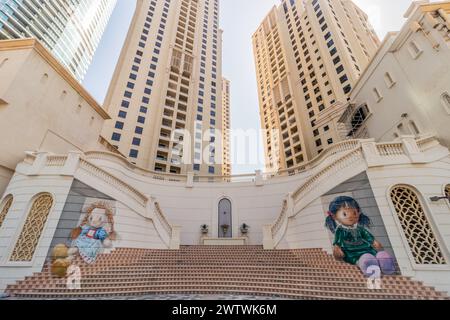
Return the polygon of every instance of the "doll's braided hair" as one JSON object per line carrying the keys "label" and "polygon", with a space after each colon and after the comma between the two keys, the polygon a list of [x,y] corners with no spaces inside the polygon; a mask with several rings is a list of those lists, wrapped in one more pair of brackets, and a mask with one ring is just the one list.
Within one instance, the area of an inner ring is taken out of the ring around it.
{"label": "doll's braided hair", "polygon": [[87,224],[90,216],[95,209],[104,209],[111,229],[109,233],[108,232],[108,237],[112,240],[116,240],[117,234],[114,229],[114,216],[112,207],[106,202],[102,201],[93,203],[83,210],[86,214],[80,226],[72,230],[69,237],[72,240],[74,240],[81,234],[82,230],[81,226]]}
{"label": "doll's braided hair", "polygon": [[370,227],[372,224],[370,218],[363,213],[357,201],[351,197],[345,196],[339,196],[331,202],[329,208],[328,215],[325,222],[325,226],[334,234],[336,232],[337,224],[335,220],[335,217],[338,211],[343,207],[356,209],[360,212],[360,216],[358,224],[365,227]]}
{"label": "doll's braided hair", "polygon": [[104,201],[99,201],[101,202],[96,202],[88,206],[85,211],[86,211],[86,215],[83,220],[82,225],[86,224],[88,221],[89,217],[95,209],[103,209],[105,210],[105,214],[108,220],[108,222],[110,226],[109,238],[113,240],[115,240],[116,234],[114,228],[114,219],[113,210],[109,203],[108,203]]}

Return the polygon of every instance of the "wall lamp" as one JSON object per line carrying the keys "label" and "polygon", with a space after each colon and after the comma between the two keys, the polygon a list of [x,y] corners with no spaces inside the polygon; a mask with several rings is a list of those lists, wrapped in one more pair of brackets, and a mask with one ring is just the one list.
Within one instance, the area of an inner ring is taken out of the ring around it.
{"label": "wall lamp", "polygon": [[433,202],[438,202],[438,201],[446,199],[447,200],[450,202],[450,196],[433,196],[435,197],[431,197],[430,200]]}

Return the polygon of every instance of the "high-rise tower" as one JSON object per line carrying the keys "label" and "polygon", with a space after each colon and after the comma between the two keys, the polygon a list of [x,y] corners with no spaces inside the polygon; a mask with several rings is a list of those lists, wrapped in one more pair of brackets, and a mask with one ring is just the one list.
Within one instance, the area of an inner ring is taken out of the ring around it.
{"label": "high-rise tower", "polygon": [[45,1],[23,0],[0,0],[0,39],[36,38],[53,53],[58,60],[81,82],[87,71],[111,15],[116,4],[116,0],[63,0],[59,1],[53,0]]}
{"label": "high-rise tower", "polygon": [[222,32],[219,28],[219,0],[138,0],[135,14],[105,101],[105,107],[114,119],[104,126],[103,134],[132,162],[146,169],[169,173],[180,174],[192,171],[200,175],[220,175],[222,171],[221,164],[222,137],[217,131],[222,131]]}
{"label": "high-rise tower", "polygon": [[367,15],[350,0],[284,0],[280,6],[272,9],[253,36],[253,44],[257,75],[261,121],[262,127],[268,131],[265,139],[266,166],[271,170],[286,169],[301,165],[319,154],[325,148],[337,142],[343,138],[337,123],[339,113],[347,101],[349,92],[376,51],[380,42],[369,22]]}
{"label": "high-rise tower", "polygon": [[231,128],[230,123],[230,85],[231,87],[230,81],[223,77],[222,84],[222,119],[223,137],[222,135],[223,141],[223,160],[222,175],[227,176],[231,175],[231,165],[230,142],[230,132]]}

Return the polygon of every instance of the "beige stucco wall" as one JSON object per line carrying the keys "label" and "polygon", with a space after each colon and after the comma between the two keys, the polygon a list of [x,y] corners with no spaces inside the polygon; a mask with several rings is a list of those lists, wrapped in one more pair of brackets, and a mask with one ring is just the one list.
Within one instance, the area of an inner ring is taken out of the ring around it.
{"label": "beige stucco wall", "polygon": [[[0,165],[10,170],[14,170],[16,166],[24,157],[24,151],[48,151],[56,153],[65,153],[72,150],[83,151],[95,149],[105,149],[98,142],[99,136],[104,120],[107,116],[106,112],[100,112],[99,107],[89,94],[62,68],[46,50],[32,40],[0,41],[0,98],[4,103],[0,104],[0,130],[2,138],[0,142]],[[4,189],[0,181],[0,194]]]}
{"label": "beige stucco wall", "polygon": [[[351,95],[352,101],[358,106],[366,102],[372,114],[365,124],[370,136],[379,141],[390,141],[403,134],[416,134],[411,122],[415,123],[421,134],[431,132],[436,133],[440,140],[445,146],[450,147],[450,109],[446,109],[442,101],[442,94],[446,92],[450,94],[450,46],[444,35],[445,32],[434,29],[419,10],[410,19],[398,34],[389,34],[385,40],[382,47],[358,83]],[[412,32],[409,28],[409,24],[413,21],[419,21],[430,35],[426,36],[422,31]],[[413,41],[422,52],[417,56],[411,55],[409,46]],[[385,75],[388,71],[395,83],[392,87],[386,83]],[[382,96],[381,101],[377,98],[374,92],[375,87]],[[437,45],[433,49],[433,42]],[[398,128],[401,124],[404,128]]]}

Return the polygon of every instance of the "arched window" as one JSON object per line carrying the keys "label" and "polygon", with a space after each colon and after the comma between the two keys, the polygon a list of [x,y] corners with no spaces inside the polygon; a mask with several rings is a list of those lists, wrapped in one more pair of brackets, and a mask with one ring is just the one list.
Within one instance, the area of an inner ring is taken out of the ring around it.
{"label": "arched window", "polygon": [[392,189],[390,195],[393,203],[399,220],[405,236],[416,264],[441,265],[446,264],[445,258],[437,240],[434,234],[430,223],[428,220],[423,207],[416,192],[412,188],[405,186],[397,186]]}
{"label": "arched window", "polygon": [[33,201],[31,207],[20,235],[15,245],[10,261],[17,261],[24,262],[31,261],[33,257],[46,222],[51,208],[53,204],[53,199],[51,195],[47,193],[43,193],[36,196]]}
{"label": "arched window", "polygon": [[0,209],[0,227],[1,227],[11,206],[13,202],[13,196],[11,195],[9,195],[5,197],[1,204]]}
{"label": "arched window", "polygon": [[417,126],[415,122],[411,120],[410,122],[409,120],[409,124],[412,134],[417,135],[421,134],[420,133],[420,131]]}
{"label": "arched window", "polygon": [[6,64],[9,59],[7,58],[6,58],[2,60],[0,64],[0,68],[1,68]]}
{"label": "arched window", "polygon": [[221,238],[232,238],[232,204],[230,200],[226,198],[223,199],[219,201],[218,209],[219,235],[217,235]]}
{"label": "arched window", "polygon": [[370,112],[367,105],[365,104],[361,106],[360,106],[353,115],[351,119],[351,130],[348,135],[349,136],[353,136],[362,126],[366,120]]}
{"label": "arched window", "polygon": [[49,78],[49,75],[46,73],[44,73],[41,79],[41,83],[44,83],[42,84],[46,83]]}
{"label": "arched window", "polygon": [[386,72],[384,76],[385,82],[388,88],[390,88],[394,86],[395,84],[395,82],[392,76],[389,72]]}
{"label": "arched window", "polygon": [[446,92],[442,94],[441,98],[441,102],[444,107],[446,111],[446,112],[450,114],[450,94]]}
{"label": "arched window", "polygon": [[411,41],[408,46],[408,49],[410,54],[413,59],[417,59],[423,52],[423,51],[418,45],[415,41]]}
{"label": "arched window", "polygon": [[399,131],[401,135],[403,135],[407,134],[406,130],[405,129],[405,125],[404,127],[403,123],[400,123],[397,127],[397,128]]}
{"label": "arched window", "polygon": [[382,100],[383,98],[383,97],[379,90],[377,89],[379,88],[373,88],[373,94],[374,92],[376,102],[378,102]]}

